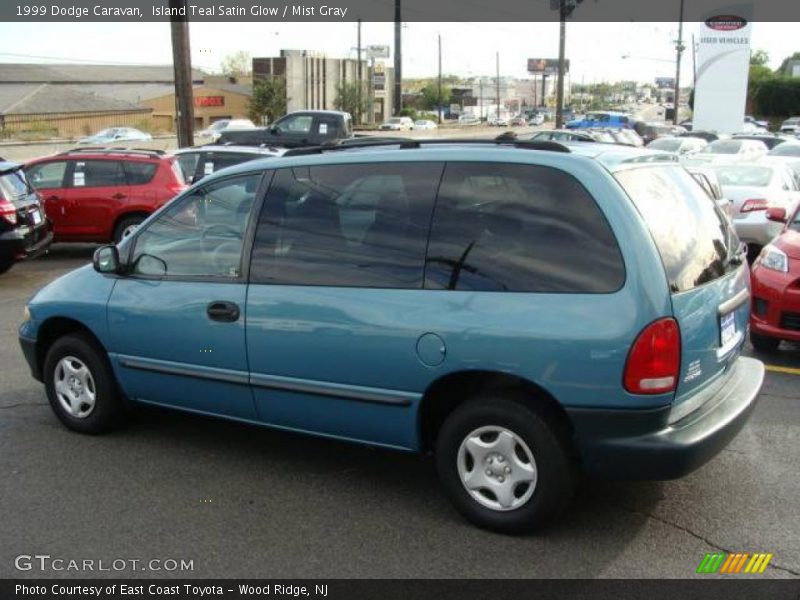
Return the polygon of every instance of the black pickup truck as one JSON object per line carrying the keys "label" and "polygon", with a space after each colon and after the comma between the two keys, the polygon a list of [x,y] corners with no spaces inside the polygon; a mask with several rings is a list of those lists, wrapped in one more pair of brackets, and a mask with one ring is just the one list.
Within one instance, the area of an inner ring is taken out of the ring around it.
{"label": "black pickup truck", "polygon": [[273,146],[288,148],[315,146],[334,141],[353,137],[352,118],[348,112],[317,110],[291,112],[267,127],[224,131],[216,144],[226,145],[231,144],[240,145]]}

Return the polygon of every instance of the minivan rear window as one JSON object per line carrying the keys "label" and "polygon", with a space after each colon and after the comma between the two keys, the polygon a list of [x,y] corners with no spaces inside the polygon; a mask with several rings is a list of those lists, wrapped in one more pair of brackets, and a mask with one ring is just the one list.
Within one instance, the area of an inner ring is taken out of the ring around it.
{"label": "minivan rear window", "polygon": [[728,254],[738,246],[738,240],[713,201],[682,167],[656,166],[623,170],[615,173],[615,177],[633,201],[647,224],[661,256],[672,293],[686,291],[714,280],[725,274],[729,268]]}

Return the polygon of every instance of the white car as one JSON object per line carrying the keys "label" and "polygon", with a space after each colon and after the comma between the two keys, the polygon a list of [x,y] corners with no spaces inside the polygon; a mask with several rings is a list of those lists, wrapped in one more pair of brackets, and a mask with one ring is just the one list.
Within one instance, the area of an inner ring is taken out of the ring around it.
{"label": "white car", "polygon": [[487,123],[489,126],[508,127],[509,125],[509,121],[506,117],[492,116],[488,118]]}
{"label": "white car", "polygon": [[248,119],[222,119],[212,123],[209,127],[196,133],[195,136],[199,138],[207,138],[213,142],[219,139],[224,130],[245,129],[252,129],[256,127],[254,123]]}
{"label": "white car", "polygon": [[540,113],[535,113],[528,121],[528,125],[539,126],[543,124],[545,120],[544,114]]}
{"label": "white car", "polygon": [[467,114],[459,115],[458,122],[459,125],[478,125],[482,122],[478,117],[471,115]]}
{"label": "white car", "polygon": [[434,121],[430,120],[418,120],[414,122],[414,129],[425,130],[434,130],[438,128],[438,125]]}
{"label": "white car", "polygon": [[77,144],[102,144],[129,141],[148,141],[152,140],[152,135],[134,128],[128,127],[116,127],[99,131],[98,133],[78,140]]}
{"label": "white car", "polygon": [[767,146],[761,141],[745,139],[720,139],[714,141],[685,159],[686,164],[695,166],[728,164],[750,162],[755,162],[768,152]]}
{"label": "white car", "polygon": [[782,229],[783,225],[766,219],[766,209],[773,207],[784,207],[789,213],[800,199],[800,183],[790,168],[782,164],[750,163],[715,165],[713,169],[717,175],[724,197],[732,202],[732,220],[739,238],[748,245],[748,256],[751,261],[760,252],[761,248],[772,240]]}
{"label": "white car", "polygon": [[657,138],[645,146],[649,149],[673,153],[679,156],[683,156],[695,153],[701,150],[708,145],[707,141],[701,138],[687,137],[664,137]]}
{"label": "white car", "polygon": [[413,120],[409,117],[392,117],[381,124],[379,128],[381,130],[397,131],[412,130],[415,128]]}

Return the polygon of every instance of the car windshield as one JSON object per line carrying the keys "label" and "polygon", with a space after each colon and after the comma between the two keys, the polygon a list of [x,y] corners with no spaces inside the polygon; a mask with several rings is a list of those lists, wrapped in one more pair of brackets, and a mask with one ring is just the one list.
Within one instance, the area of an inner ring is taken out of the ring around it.
{"label": "car windshield", "polygon": [[210,130],[220,130],[226,128],[230,122],[226,120],[221,120],[223,121],[217,121],[211,124],[209,127]]}
{"label": "car windshield", "polygon": [[701,150],[700,153],[713,154],[737,154],[742,146],[742,141],[724,140],[719,140],[713,142]]}
{"label": "car windshield", "polygon": [[773,171],[770,167],[756,166],[727,166],[714,168],[720,183],[723,186],[739,186],[762,187],[768,186],[773,176]]}
{"label": "car windshield", "polygon": [[402,120],[399,118],[392,118],[388,120],[388,123],[398,124],[402,123]]}
{"label": "car windshield", "polygon": [[652,149],[670,152],[674,152],[678,151],[681,145],[682,140],[665,139],[656,139],[647,146],[648,149]]}
{"label": "car windshield", "polygon": [[784,143],[777,146],[768,153],[771,156],[779,156],[800,157],[800,143]]}

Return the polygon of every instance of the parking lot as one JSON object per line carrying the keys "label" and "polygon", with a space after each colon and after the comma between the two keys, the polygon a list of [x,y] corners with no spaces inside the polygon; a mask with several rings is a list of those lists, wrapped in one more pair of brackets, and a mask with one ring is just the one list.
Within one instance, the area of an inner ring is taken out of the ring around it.
{"label": "parking lot", "polygon": [[762,578],[800,577],[800,523],[797,518],[800,411],[800,347],[783,344],[778,354],[759,356],[770,368],[754,417],[732,444],[710,463],[684,479],[668,482],[583,481],[575,500],[558,523],[534,536],[510,537],[480,531],[460,518],[442,493],[429,459],[154,409],[143,410],[129,427],[110,435],[95,437],[72,434],[60,425],[47,404],[42,386],[31,378],[15,338],[24,303],[41,286],[91,259],[93,245],[54,245],[48,255],[16,266],[0,279],[0,359],[0,466],[5,485],[0,486],[0,540],[0,577],[83,576],[74,572],[18,572],[13,559],[20,554],[45,554],[66,559],[193,560],[192,572],[99,572],[88,576],[281,577],[396,577],[511,578],[546,577],[692,578],[706,552],[769,552],[775,555]]}

